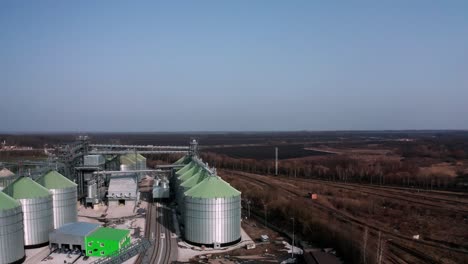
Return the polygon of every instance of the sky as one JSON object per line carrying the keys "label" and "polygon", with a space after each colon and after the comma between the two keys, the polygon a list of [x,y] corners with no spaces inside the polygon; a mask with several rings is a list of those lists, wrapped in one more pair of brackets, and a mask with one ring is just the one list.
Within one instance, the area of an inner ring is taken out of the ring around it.
{"label": "sky", "polygon": [[229,131],[453,129],[468,129],[468,1],[397,0],[393,1],[276,1],[270,0],[204,1],[18,1],[2,0],[0,4],[0,132],[84,132]]}

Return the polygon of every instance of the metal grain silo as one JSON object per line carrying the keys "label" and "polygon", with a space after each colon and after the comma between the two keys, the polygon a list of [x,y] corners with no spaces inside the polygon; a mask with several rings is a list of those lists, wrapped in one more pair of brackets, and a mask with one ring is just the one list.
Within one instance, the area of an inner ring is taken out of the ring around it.
{"label": "metal grain silo", "polygon": [[184,199],[185,195],[184,193],[204,180],[205,178],[210,176],[209,172],[204,169],[202,169],[197,173],[193,175],[193,176],[181,183],[177,191],[176,200],[180,211],[182,216],[182,221],[184,221],[185,210],[184,209]]}
{"label": "metal grain silo", "polygon": [[142,155],[138,153],[136,156],[137,168],[141,170],[146,169],[146,165],[147,159]]}
{"label": "metal grain silo", "polygon": [[189,161],[192,161],[192,156],[188,155],[186,155],[182,157],[181,158],[172,164],[177,165],[185,165],[191,162]]}
{"label": "metal grain silo", "polygon": [[[121,170],[126,170],[124,171],[131,170],[135,170],[136,168],[136,161],[135,156],[134,154],[126,154],[121,156],[120,155]],[[123,167],[121,166],[126,165]],[[121,169],[124,168],[126,169]],[[133,155],[133,158],[132,156]]]}
{"label": "metal grain silo", "polygon": [[180,186],[183,182],[187,180],[201,171],[204,170],[204,167],[203,167],[198,164],[195,165],[184,173],[177,177],[176,184],[177,189],[175,190],[178,190]]}
{"label": "metal grain silo", "polygon": [[2,168],[4,169],[0,170],[0,187],[4,188],[10,184],[10,183],[14,181],[16,177],[15,174],[6,168]]}
{"label": "metal grain silo", "polygon": [[190,162],[183,167],[179,169],[175,172],[175,176],[178,177],[184,173],[188,170],[192,168],[193,166],[197,165],[197,163],[193,161]]}
{"label": "metal grain silo", "polygon": [[240,228],[241,214],[241,193],[217,176],[207,176],[204,180],[185,192],[184,205],[185,212],[184,216],[185,230],[185,239],[190,243],[197,245],[204,245],[217,247],[230,245],[239,242],[241,238]]}
{"label": "metal grain silo", "polygon": [[52,193],[53,209],[53,215],[54,229],[56,229],[67,223],[76,222],[77,220],[77,184],[71,181],[67,178],[59,173],[55,171],[51,171],[35,180],[40,184],[46,188]]}
{"label": "metal grain silo", "polygon": [[7,263],[20,262],[25,257],[24,242],[23,215],[21,205],[17,200],[0,191],[0,263]]}
{"label": "metal grain silo", "polygon": [[39,245],[48,242],[49,238],[49,232],[53,230],[52,196],[49,190],[27,177],[20,177],[3,190],[4,192],[20,202],[22,207],[24,227],[24,238],[25,246]]}

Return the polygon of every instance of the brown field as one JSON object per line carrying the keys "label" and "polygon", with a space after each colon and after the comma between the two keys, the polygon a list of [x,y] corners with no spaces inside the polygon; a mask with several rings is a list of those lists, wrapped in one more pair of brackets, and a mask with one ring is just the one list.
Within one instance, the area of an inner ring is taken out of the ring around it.
{"label": "brown field", "polygon": [[[243,192],[243,198],[251,200],[255,209],[263,213],[266,205],[270,220],[279,225],[291,216],[295,217],[302,228],[300,235],[303,240],[335,247],[349,260],[356,262],[363,259],[364,253],[369,263],[373,263],[380,243],[383,263],[466,263],[468,256],[468,195],[450,192],[422,191],[400,188],[390,188],[291,178],[269,176],[233,171],[220,171],[221,176]],[[318,200],[312,200],[306,196],[308,192],[318,193]],[[340,242],[327,239],[327,235],[333,237],[334,235],[342,235]],[[367,247],[365,251],[362,244],[367,230]],[[421,235],[419,240],[412,239],[412,235]]]}

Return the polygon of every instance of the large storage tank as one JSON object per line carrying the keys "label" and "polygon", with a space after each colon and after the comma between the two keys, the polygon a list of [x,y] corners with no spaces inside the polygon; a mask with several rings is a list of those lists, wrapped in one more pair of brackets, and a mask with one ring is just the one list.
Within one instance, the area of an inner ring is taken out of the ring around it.
{"label": "large storage tank", "polygon": [[35,180],[40,184],[46,188],[52,193],[53,208],[53,215],[54,229],[56,229],[67,223],[76,222],[77,220],[77,184],[71,181],[61,174],[55,171],[51,171]]}
{"label": "large storage tank", "polygon": [[120,171],[130,171],[131,170],[130,165],[122,164],[120,166]]}
{"label": "large storage tank", "polygon": [[183,167],[179,169],[174,172],[171,178],[171,184],[174,188],[174,190],[177,190],[178,186],[178,182],[177,181],[178,177],[185,173],[186,171],[191,169],[193,167],[197,165],[197,163],[193,161],[191,161],[188,163]]}
{"label": "large storage tank", "polygon": [[197,165],[197,163],[193,161],[190,162],[183,167],[176,171],[175,174],[175,178],[176,178],[183,174],[188,170]]}
{"label": "large storage tank", "polygon": [[186,155],[182,157],[181,158],[172,164],[177,165],[183,165],[188,164],[191,160],[192,162],[192,156],[188,155]]}
{"label": "large storage tank", "polygon": [[10,263],[19,261],[24,258],[25,255],[24,244],[23,213],[22,212],[21,204],[16,200],[4,193],[0,191],[0,263]]}
{"label": "large storage tank", "polygon": [[[126,154],[121,156],[120,155],[121,170],[123,171],[134,170],[136,169],[136,165],[135,156],[134,154]],[[131,156],[133,155],[133,157]]]}
{"label": "large storage tank", "polygon": [[9,185],[9,184],[15,180],[15,174],[6,168],[4,168],[0,170],[0,187],[4,188],[5,187]]}
{"label": "large storage tank", "polygon": [[235,244],[241,240],[240,226],[241,216],[241,193],[217,176],[207,176],[204,180],[185,192],[184,206],[185,210],[184,218],[185,228],[185,239],[190,243],[197,245],[204,245],[217,247]]}
{"label": "large storage tank", "polygon": [[4,192],[20,202],[23,211],[24,233],[24,242],[25,246],[30,246],[42,244],[48,242],[49,238],[49,232],[53,230],[52,194],[44,187],[27,177],[20,177],[3,190]]}
{"label": "large storage tank", "polygon": [[204,180],[205,178],[210,176],[209,172],[203,169],[188,179],[181,183],[178,190],[177,189],[176,201],[177,199],[178,208],[181,213],[182,217],[182,221],[184,221],[185,210],[184,207],[184,199],[185,195],[184,193]]}
{"label": "large storage tank", "polygon": [[141,169],[140,170],[146,169],[146,165],[147,159],[142,155],[138,153],[136,157],[137,163],[137,169]]}
{"label": "large storage tank", "polygon": [[177,189],[175,190],[179,190],[178,189],[182,183],[195,175],[203,170],[204,170],[204,168],[197,164],[190,169],[181,175],[177,177],[176,183]]}

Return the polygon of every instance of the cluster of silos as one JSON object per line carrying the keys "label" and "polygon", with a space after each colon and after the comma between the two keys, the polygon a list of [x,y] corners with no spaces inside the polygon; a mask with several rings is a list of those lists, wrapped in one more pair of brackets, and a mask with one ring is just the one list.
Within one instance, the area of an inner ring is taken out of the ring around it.
{"label": "cluster of silos", "polygon": [[50,171],[36,180],[39,184],[46,188],[50,191],[52,195],[53,213],[53,217],[54,229],[56,229],[67,223],[73,222],[77,222],[77,184],[71,181],[67,178],[59,173],[55,171]]}
{"label": "cluster of silos", "polygon": [[141,170],[146,169],[146,158],[140,154],[138,153],[127,153],[129,154],[121,155],[120,158],[120,164],[121,162],[120,170],[122,171],[135,170]]}
{"label": "cluster of silos", "polygon": [[[24,247],[32,247],[44,244],[49,241],[49,234],[54,228],[58,228],[64,224],[77,221],[77,185],[62,175],[55,171],[50,171],[37,179],[37,182],[28,177],[19,177],[4,189],[0,198],[0,251],[0,263],[9,263],[12,261],[3,261],[2,256],[2,252],[13,245],[17,250],[11,250],[11,254],[17,256],[22,249],[24,257]],[[18,205],[14,210],[10,208],[12,204]],[[9,240],[8,244],[4,244],[3,239]],[[10,202],[6,197],[10,197]],[[10,238],[14,235],[15,239]],[[8,208],[4,207],[10,204]]]}
{"label": "cluster of silos", "polygon": [[24,239],[24,246],[34,246],[43,244],[48,242],[49,238],[49,232],[53,230],[53,213],[52,194],[44,187],[27,177],[20,177],[2,191],[18,201],[21,205],[23,213]]}
{"label": "cluster of silos", "polygon": [[9,263],[20,262],[25,256],[24,241],[23,214],[21,204],[16,200],[4,193],[0,191],[0,263]]}
{"label": "cluster of silos", "polygon": [[241,193],[219,177],[216,174],[215,170],[211,169],[197,158],[182,160],[179,164],[185,164],[185,166],[176,171],[174,177],[175,183],[176,197],[184,228],[184,236],[186,241],[195,245],[203,245],[217,247],[230,245],[239,242],[241,238],[240,228],[241,214]]}

